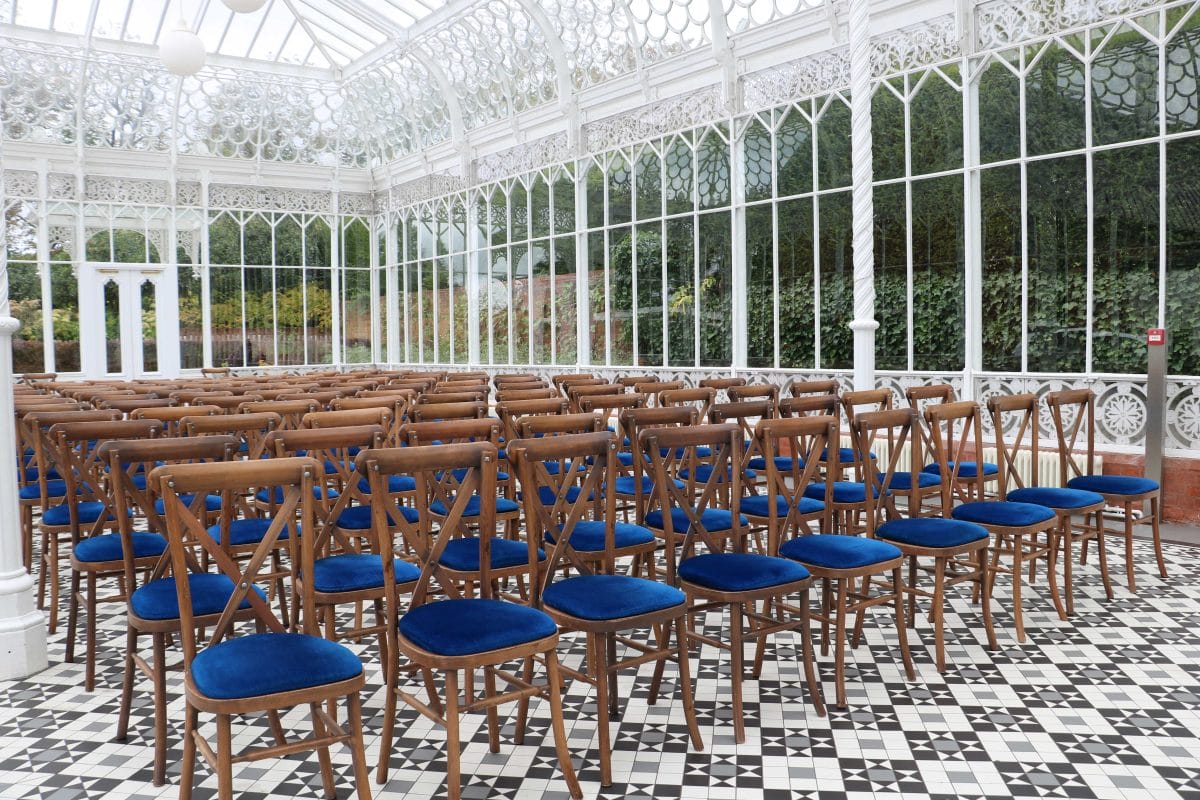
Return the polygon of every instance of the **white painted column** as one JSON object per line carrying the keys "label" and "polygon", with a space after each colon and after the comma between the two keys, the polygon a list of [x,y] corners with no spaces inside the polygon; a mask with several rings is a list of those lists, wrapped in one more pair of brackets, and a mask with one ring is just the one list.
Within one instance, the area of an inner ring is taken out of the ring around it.
{"label": "white painted column", "polygon": [[873,238],[873,188],[871,96],[871,57],[868,0],[850,0],[848,22],[850,50],[852,184],[853,228],[854,319],[850,324],[854,339],[854,386],[856,390],[872,389],[875,384],[875,332],[880,324],[874,319],[875,301]]}
{"label": "white painted column", "polygon": [[[12,386],[14,382],[10,341],[21,324],[9,314],[7,258],[0,258],[0,507],[9,511],[0,516],[0,681],[21,678],[43,670],[48,666],[46,621],[44,615],[34,605],[34,579],[24,568],[18,507],[16,440]],[[0,176],[0,198],[3,198],[3,178]]]}

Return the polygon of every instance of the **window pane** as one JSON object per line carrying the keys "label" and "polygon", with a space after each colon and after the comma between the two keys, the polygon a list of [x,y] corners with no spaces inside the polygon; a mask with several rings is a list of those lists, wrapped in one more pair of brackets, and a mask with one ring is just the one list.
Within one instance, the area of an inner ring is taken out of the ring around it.
{"label": "window pane", "polygon": [[721,124],[706,132],[696,152],[698,197],[700,210],[724,207],[730,205],[731,191],[731,183],[730,149],[726,139],[728,133],[727,126]]}
{"label": "window pane", "polygon": [[511,248],[511,261],[513,273],[511,286],[512,306],[512,363],[523,364],[529,363],[530,355],[529,324],[529,303],[530,251],[528,245],[518,245]]}
{"label": "window pane", "polygon": [[530,273],[531,299],[529,312],[530,322],[531,364],[547,364],[552,363],[551,341],[552,337],[551,319],[552,283],[549,240],[543,239],[532,244],[530,251]]}
{"label": "window pane", "polygon": [[273,299],[274,301],[273,272],[271,268],[248,268],[244,270],[245,275],[244,279],[247,356],[247,365],[275,365],[274,318]]}
{"label": "window pane", "polygon": [[594,164],[587,172],[586,182],[587,224],[588,228],[597,228],[603,226],[605,217],[604,198],[606,178],[604,172],[598,164]]}
{"label": "window pane", "polygon": [[1028,370],[1036,372],[1081,372],[1085,369],[1087,217],[1085,160],[1082,156],[1030,163],[1028,168],[1029,251],[1028,255],[1029,333]]}
{"label": "window pane", "polygon": [[693,211],[693,165],[692,150],[687,140],[682,137],[675,137],[666,152],[665,165],[666,213],[671,214]]}
{"label": "window pane", "polygon": [[568,175],[561,175],[554,184],[552,201],[553,205],[554,233],[563,233],[574,232],[576,228],[575,213],[575,185],[573,179]]}
{"label": "window pane", "polygon": [[10,314],[22,323],[12,338],[13,372],[18,373],[33,373],[45,371],[41,283],[36,263],[22,263],[11,260],[12,234],[10,229],[9,239],[10,257],[8,268]]}
{"label": "window pane", "polygon": [[880,324],[875,335],[876,365],[878,369],[903,370],[908,368],[907,267],[907,236],[905,187],[902,183],[875,187],[874,198],[874,245],[876,298],[875,303],[875,317]]}
{"label": "window pane", "polygon": [[111,374],[122,372],[122,363],[120,319],[121,308],[120,295],[120,287],[114,279],[105,282],[103,287],[106,346],[106,371]]}
{"label": "window pane", "polygon": [[471,322],[468,318],[468,296],[466,282],[466,255],[460,253],[450,257],[450,283],[452,295],[450,308],[451,318],[450,322],[453,339],[453,348],[452,359],[453,363],[467,363],[469,359],[469,339],[468,326]]}
{"label": "window pane", "polygon": [[327,267],[331,265],[332,240],[329,226],[323,219],[313,219],[305,228],[305,265],[312,267],[316,266]]}
{"label": "window pane", "polygon": [[779,334],[780,366],[784,368],[815,368],[815,330],[813,276],[814,253],[812,199],[805,198],[781,202],[778,207],[779,289]]}
{"label": "window pane", "polygon": [[1093,139],[1096,144],[1113,143],[1157,135],[1159,126],[1158,91],[1158,46],[1128,26],[1123,26],[1093,58],[1091,74],[1092,91]]}
{"label": "window pane", "polygon": [[434,313],[435,295],[435,280],[433,263],[430,259],[418,262],[417,278],[418,277],[419,306],[418,310],[420,326],[420,360],[424,363],[436,363],[435,336],[435,317]]}
{"label": "window pane", "polygon": [[1020,140],[1020,79],[998,55],[982,72],[978,80],[979,130],[980,162],[986,163],[1013,158],[1019,156]]}
{"label": "window pane", "polygon": [[663,338],[662,243],[662,223],[648,224],[635,227],[635,237],[637,252],[637,286],[636,309],[638,325],[638,364],[650,366],[660,366],[664,365]]}
{"label": "window pane", "polygon": [[729,212],[699,215],[700,315],[700,366],[729,366],[732,362],[732,249],[731,216]]}
{"label": "window pane", "polygon": [[695,300],[693,219],[689,217],[669,221],[666,228],[667,236],[667,285],[668,299],[669,365],[674,366],[695,366]]}
{"label": "window pane", "polygon": [[514,181],[509,197],[511,242],[515,242],[527,240],[529,236],[528,213],[528,193],[521,181]]}
{"label": "window pane", "polygon": [[1021,196],[1020,168],[1016,164],[982,171],[980,175],[982,222],[982,296],[981,311],[983,368],[990,371],[1019,372],[1022,367],[1022,281]]}
{"label": "window pane", "polygon": [[[1029,155],[1037,155],[1076,149],[1084,146],[1084,99],[1085,89],[1083,64],[1072,52],[1053,42],[1045,46],[1044,53],[1026,75],[1026,130]],[[1033,59],[1039,48],[1026,48],[1026,58]]]}
{"label": "window pane", "polygon": [[242,272],[241,268],[213,267],[210,271],[210,294],[212,351],[213,365],[236,367],[246,365],[243,334],[242,283]]}
{"label": "window pane", "polygon": [[[961,168],[963,164],[963,109],[961,92],[934,69],[928,75],[910,102],[912,174],[916,175]],[[957,68],[948,64],[943,70],[952,79],[958,79]],[[916,75],[910,81],[916,81]]]}
{"label": "window pane", "polygon": [[588,234],[588,268],[589,308],[589,329],[591,333],[591,364],[604,365],[607,359],[606,352],[606,297],[608,292],[605,263],[607,253],[604,232],[598,231]]}
{"label": "window pane", "polygon": [[142,358],[142,369],[146,372],[157,372],[159,368],[158,351],[156,292],[156,286],[150,281],[144,281],[140,287]]}
{"label": "window pane", "polygon": [[258,214],[254,214],[247,219],[243,232],[243,244],[244,264],[270,266],[273,262],[273,250],[272,227],[268,221]]}
{"label": "window pane", "polygon": [[632,190],[632,173],[629,163],[622,154],[614,154],[610,159],[607,173],[608,189],[608,224],[620,224],[629,222],[631,218]]}
{"label": "window pane", "polygon": [[510,364],[509,345],[509,301],[508,256],[507,248],[495,248],[491,251],[490,306],[490,324],[493,352],[493,364]]}
{"label": "window pane", "polygon": [[232,265],[241,263],[241,229],[236,220],[228,214],[221,214],[210,223],[208,234],[210,263]]}
{"label": "window pane", "polygon": [[851,182],[850,123],[850,112],[848,104],[836,96],[829,100],[828,105],[817,123],[818,139],[818,163],[819,189],[828,189],[849,186]]}
{"label": "window pane", "polygon": [[[881,83],[872,98],[872,161],[875,180],[884,180],[902,177],[905,173],[905,133],[904,102],[885,83]],[[900,93],[904,94],[904,78],[896,78],[889,81]]]}
{"label": "window pane", "polygon": [[608,292],[610,320],[607,335],[611,342],[611,358],[614,365],[631,365],[633,361],[633,300],[632,293],[633,271],[633,247],[631,227],[626,226],[609,231],[611,255]]}
{"label": "window pane", "polygon": [[309,364],[328,364],[332,362],[332,337],[333,331],[332,320],[331,269],[305,269],[306,324],[306,359]]}
{"label": "window pane", "polygon": [[767,199],[771,197],[773,180],[772,157],[772,143],[770,133],[760,120],[756,118],[751,121],[743,134],[743,148],[744,156],[743,173],[745,200],[750,201]]}
{"label": "window pane", "polygon": [[1168,370],[1170,374],[1200,375],[1200,327],[1196,323],[1196,310],[1200,305],[1200,199],[1196,193],[1196,186],[1200,185],[1200,139],[1189,138],[1170,142],[1167,149],[1168,177],[1167,218],[1168,234],[1166,305],[1166,323],[1170,337]]}
{"label": "window pane", "polygon": [[532,224],[531,237],[543,237],[550,234],[550,194],[549,186],[544,176],[539,174],[534,179],[530,195],[530,199],[532,210]]}
{"label": "window pane", "polygon": [[343,271],[342,323],[343,329],[343,344],[342,361],[348,364],[367,363],[371,361],[371,315],[370,271],[366,269],[351,269]]}
{"label": "window pane", "polygon": [[[1165,74],[1165,114],[1168,133],[1172,133],[1195,130],[1200,122],[1200,21],[1200,15],[1193,14],[1181,24],[1179,29],[1166,45]],[[1174,13],[1186,12],[1188,7],[1179,7]],[[1167,12],[1168,20],[1172,20],[1173,12]]]}
{"label": "window pane", "polygon": [[577,336],[576,269],[576,255],[575,240],[573,236],[565,236],[554,239],[554,305],[557,364],[574,364],[578,362]]}
{"label": "window pane", "polygon": [[913,325],[911,334],[913,342],[913,367],[917,370],[960,370],[965,363],[965,284],[963,226],[963,181],[959,175],[912,182]]}
{"label": "window pane", "polygon": [[774,291],[772,206],[768,204],[747,207],[745,214],[746,236],[747,300],[747,367],[773,368],[776,336],[774,326]]}
{"label": "window pane", "polygon": [[812,134],[810,122],[797,110],[793,109],[788,111],[777,132],[775,146],[776,169],[778,174],[778,196],[786,196],[804,193],[812,191]]}
{"label": "window pane", "polygon": [[1093,247],[1094,257],[1093,284],[1092,357],[1091,371],[1125,373],[1145,371],[1147,364],[1145,330],[1156,325],[1158,312],[1159,244],[1159,162],[1157,144],[1139,147],[1097,152],[1093,164],[1094,196]]}
{"label": "window pane", "polygon": [[841,369],[853,367],[852,335],[848,326],[853,315],[853,270],[851,192],[840,192],[819,198],[819,224],[821,291],[821,331],[820,368]]}
{"label": "window pane", "polygon": [[635,171],[636,193],[636,216],[639,220],[656,218],[662,216],[662,158],[647,146],[637,159]]}

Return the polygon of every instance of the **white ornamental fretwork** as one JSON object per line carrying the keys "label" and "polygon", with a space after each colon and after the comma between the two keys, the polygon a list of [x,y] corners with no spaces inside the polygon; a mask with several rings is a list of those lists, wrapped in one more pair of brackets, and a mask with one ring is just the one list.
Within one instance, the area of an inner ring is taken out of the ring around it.
{"label": "white ornamental fretwork", "polygon": [[51,173],[48,177],[48,190],[50,199],[65,200],[72,200],[76,199],[76,180],[73,175],[58,173]]}
{"label": "white ornamental fretwork", "polygon": [[214,184],[209,187],[209,208],[218,208],[310,212],[329,212],[332,200],[332,193],[324,191]]}
{"label": "white ornamental fretwork", "polygon": [[169,187],[166,181],[136,179],[103,176],[86,176],[84,185],[85,199],[93,201],[120,203],[134,203],[150,205],[164,205],[168,204]]}
{"label": "white ornamental fretwork", "polygon": [[476,159],[474,166],[476,180],[483,182],[493,181],[513,175],[534,170],[546,165],[571,159],[569,143],[565,133],[557,133],[549,136]]}
{"label": "white ornamental fretwork", "polygon": [[6,196],[36,199],[38,195],[38,184],[36,172],[24,170],[5,170],[4,175],[4,189]]}
{"label": "white ornamental fretwork", "polygon": [[690,94],[671,98],[617,115],[586,124],[583,128],[583,139],[589,152],[600,152],[717,120],[726,114],[722,105],[720,87],[713,86]]}
{"label": "white ornamental fretwork", "polygon": [[873,39],[871,56],[872,72],[876,77],[954,59],[961,55],[961,43],[954,14],[941,17]]}

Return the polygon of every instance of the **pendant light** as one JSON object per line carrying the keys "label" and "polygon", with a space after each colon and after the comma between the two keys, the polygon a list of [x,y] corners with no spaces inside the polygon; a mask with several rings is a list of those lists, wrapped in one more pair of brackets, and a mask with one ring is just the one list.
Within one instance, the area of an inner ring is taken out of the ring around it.
{"label": "pendant light", "polygon": [[257,11],[265,5],[266,0],[222,0],[225,6],[235,13],[252,13]]}
{"label": "pendant light", "polygon": [[206,59],[206,50],[201,38],[188,27],[181,14],[172,29],[162,34],[159,41],[159,57],[167,69],[175,75],[186,76],[195,74],[203,67]]}

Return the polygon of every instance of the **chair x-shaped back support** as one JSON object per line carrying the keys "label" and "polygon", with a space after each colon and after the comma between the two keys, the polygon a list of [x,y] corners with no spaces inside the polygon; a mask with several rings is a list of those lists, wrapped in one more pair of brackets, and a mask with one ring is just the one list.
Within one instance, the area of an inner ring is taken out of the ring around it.
{"label": "chair x-shaped back support", "polygon": [[638,408],[626,409],[620,413],[620,428],[631,443],[631,465],[633,491],[622,491],[622,486],[616,486],[618,499],[633,505],[636,524],[643,524],[653,492],[653,476],[649,454],[640,433],[650,428],[686,426],[696,426],[700,419],[696,408],[688,406],[672,407]]}
{"label": "chair x-shaped back support", "polygon": [[[766,515],[752,514],[743,506],[743,511],[752,522],[765,523],[768,533],[765,552],[777,556],[781,544],[792,537],[831,530],[832,496],[832,483],[826,483],[826,496],[819,508],[806,500],[805,491],[810,484],[817,482],[821,471],[820,456],[836,438],[839,419],[831,414],[760,420],[756,426],[754,437],[765,459],[765,481]],[[786,456],[790,462],[790,469],[780,469],[781,456]],[[780,515],[780,505],[787,511]],[[811,530],[815,521],[817,530]]]}
{"label": "chair x-shaped back support", "polygon": [[323,405],[313,400],[275,400],[244,403],[238,407],[238,412],[243,414],[272,413],[279,415],[280,419],[278,430],[293,430],[301,427],[301,421],[305,414],[321,410]]}
{"label": "chair x-shaped back support", "polygon": [[185,417],[180,421],[183,434],[190,437],[214,435],[237,435],[243,445],[239,448],[249,461],[264,458],[267,438],[275,431],[282,429],[283,421],[279,414],[272,412],[251,412],[211,417]]}

